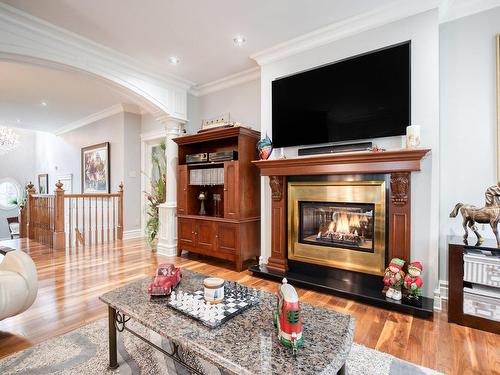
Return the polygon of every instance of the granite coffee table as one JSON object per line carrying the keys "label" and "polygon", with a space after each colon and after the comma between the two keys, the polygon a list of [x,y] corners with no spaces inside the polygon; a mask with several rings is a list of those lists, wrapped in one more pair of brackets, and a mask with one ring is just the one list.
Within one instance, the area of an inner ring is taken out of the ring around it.
{"label": "granite coffee table", "polygon": [[[99,298],[108,305],[109,317],[109,364],[112,369],[118,367],[117,356],[117,330],[131,332],[192,372],[203,373],[202,369],[196,367],[193,361],[186,361],[186,353],[196,356],[216,367],[224,374],[342,374],[346,372],[345,363],[351,348],[354,331],[354,317],[302,303],[304,345],[299,350],[295,358],[291,349],[283,346],[277,339],[276,329],[273,324],[272,312],[276,307],[276,295],[259,290],[260,303],[216,328],[210,328],[191,318],[167,306],[165,299],[151,299],[146,290],[152,278],[147,278],[118,288],[103,295]],[[170,352],[154,344],[149,340],[127,326],[130,318],[155,332],[172,343]],[[201,289],[203,279],[208,276],[183,269],[183,279],[177,289],[191,293]]]}

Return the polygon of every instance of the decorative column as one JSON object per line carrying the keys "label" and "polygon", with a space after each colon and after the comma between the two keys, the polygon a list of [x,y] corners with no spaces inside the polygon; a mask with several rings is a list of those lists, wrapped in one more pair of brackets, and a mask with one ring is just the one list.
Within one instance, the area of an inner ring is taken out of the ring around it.
{"label": "decorative column", "polygon": [[65,219],[64,210],[64,193],[63,184],[59,181],[55,184],[56,188],[54,191],[54,221],[53,244],[53,248],[56,250],[61,250],[65,249],[65,232],[64,217]]}
{"label": "decorative column", "polygon": [[119,240],[123,240],[123,236],[124,228],[123,223],[124,211],[124,186],[122,181],[119,186],[119,190],[118,192],[119,196],[118,203],[118,216],[117,235],[117,239]]}
{"label": "decorative column", "polygon": [[411,207],[410,192],[411,176],[410,172],[392,172],[390,178],[390,191],[389,214],[389,259],[386,260],[387,265],[391,258],[397,257],[403,259],[409,263],[411,260]]}
{"label": "decorative column", "polygon": [[283,272],[288,271],[287,250],[287,218],[286,203],[287,199],[286,182],[285,176],[278,176],[274,175],[269,177],[269,184],[272,193],[271,220],[271,257],[268,259],[267,268]]}
{"label": "decorative column", "polygon": [[158,253],[169,256],[175,256],[177,249],[177,216],[176,212],[177,206],[177,177],[178,155],[178,146],[172,139],[180,136],[185,122],[186,121],[165,115],[156,117],[158,121],[165,125],[166,135],[166,190],[166,202],[159,206],[159,216],[160,226],[158,236],[158,243],[157,245]]}
{"label": "decorative column", "polygon": [[35,220],[34,216],[35,216],[34,210],[33,199],[32,195],[35,194],[35,190],[34,186],[30,180],[30,183],[28,184],[27,195],[28,216],[27,223],[27,237],[30,239],[34,239],[34,224]]}

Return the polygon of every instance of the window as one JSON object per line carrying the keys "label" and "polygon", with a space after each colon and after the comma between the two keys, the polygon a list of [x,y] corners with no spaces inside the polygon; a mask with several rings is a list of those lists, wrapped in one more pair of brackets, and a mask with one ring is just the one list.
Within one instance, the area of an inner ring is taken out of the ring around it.
{"label": "window", "polygon": [[0,180],[0,209],[7,210],[15,209],[20,201],[22,197],[22,190],[20,184],[14,180],[10,178],[4,178]]}

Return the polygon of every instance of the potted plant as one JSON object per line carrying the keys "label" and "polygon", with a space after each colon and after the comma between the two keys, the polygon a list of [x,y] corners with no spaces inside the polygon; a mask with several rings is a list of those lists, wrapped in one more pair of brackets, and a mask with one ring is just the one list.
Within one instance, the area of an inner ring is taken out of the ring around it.
{"label": "potted plant", "polygon": [[159,219],[159,205],[165,202],[166,198],[166,159],[165,154],[166,146],[164,142],[162,142],[159,147],[159,151],[152,154],[152,160],[153,168],[156,172],[153,177],[148,177],[150,181],[150,191],[144,191],[147,202],[146,212],[147,216],[145,228],[145,233],[147,242],[154,251],[156,248],[157,236],[160,224]]}

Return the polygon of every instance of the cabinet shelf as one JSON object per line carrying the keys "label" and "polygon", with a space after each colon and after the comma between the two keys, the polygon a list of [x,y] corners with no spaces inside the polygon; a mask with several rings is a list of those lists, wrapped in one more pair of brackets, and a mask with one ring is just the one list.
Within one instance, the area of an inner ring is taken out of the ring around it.
{"label": "cabinet shelf", "polygon": [[[258,169],[250,162],[257,157],[256,144],[260,138],[260,133],[244,128],[232,128],[215,130],[199,134],[173,139],[179,145],[177,193],[178,239],[178,255],[185,250],[230,260],[235,262],[237,270],[241,270],[244,262],[260,254],[260,193],[260,177]],[[199,153],[220,152],[222,151],[238,151],[238,160],[190,164],[186,164],[186,155]],[[223,169],[218,176],[199,177],[195,170],[211,169]],[[199,215],[200,207],[199,195],[202,190],[206,194],[205,207],[207,215]],[[219,211],[221,216],[214,216],[215,209],[213,202],[214,195],[220,196]],[[210,178],[218,184],[191,184],[191,175],[195,176],[195,181],[206,181]]]}

